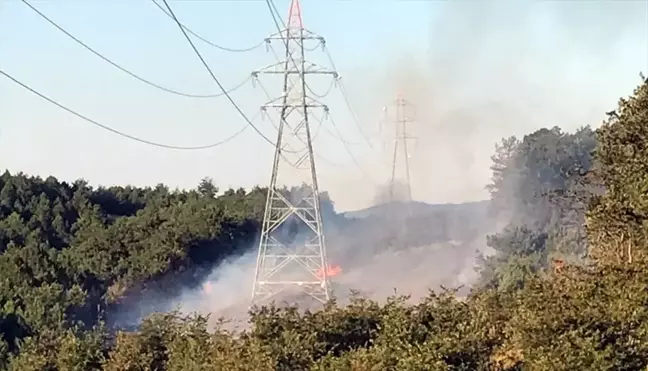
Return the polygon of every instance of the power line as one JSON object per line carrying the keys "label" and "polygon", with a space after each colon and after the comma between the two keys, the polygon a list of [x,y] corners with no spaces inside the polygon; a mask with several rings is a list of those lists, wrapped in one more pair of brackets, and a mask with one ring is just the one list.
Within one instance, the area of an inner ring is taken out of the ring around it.
{"label": "power line", "polygon": [[245,126],[234,134],[218,142],[206,145],[198,146],[179,146],[163,144],[154,142],[130,135],[112,128],[108,126],[104,125],[81,114],[76,111],[71,109],[39,92],[15,78],[8,73],[0,69],[0,74],[4,76],[25,89],[54,105],[98,127],[123,137],[145,144],[168,149],[181,150],[202,150],[216,147],[226,143],[232,140],[245,131],[249,127]]}
{"label": "power line", "polygon": [[[308,83],[305,84],[306,89],[314,96],[318,98],[324,98],[329,95],[335,85],[336,80],[332,80],[330,85],[326,91],[326,92],[322,94],[318,94],[314,92]],[[348,145],[357,145],[357,143],[350,142],[341,137],[327,129],[324,125],[319,126],[324,128],[324,130],[330,135],[336,139]],[[269,101],[272,99],[267,91],[264,87],[260,82],[261,81],[256,81],[264,92]],[[272,45],[270,45],[270,49],[273,53],[277,61],[280,62],[280,59],[277,54]],[[321,124],[321,119],[319,123]],[[306,48],[303,49],[306,51]]]}
{"label": "power line", "polygon": [[[318,126],[315,133],[314,133],[312,141],[315,142],[319,135],[322,129],[324,129],[330,135],[346,144],[355,144],[346,141],[342,138],[338,138],[333,133],[329,131],[323,123],[324,117],[319,117],[321,118],[317,119]],[[324,157],[319,153],[315,151],[314,153],[317,158],[332,166],[339,166],[336,164],[327,158]],[[273,100],[271,96],[267,90],[261,82],[262,81],[257,81],[258,85],[262,90],[269,102]],[[283,148],[281,152],[292,153],[298,153],[299,151]],[[268,116],[269,120],[276,129],[279,130],[279,125],[276,124],[272,118]],[[312,113],[309,115],[318,118]]]}
{"label": "power line", "polygon": [[[341,140],[341,142],[347,152],[354,163],[359,169],[364,176],[373,183],[376,184],[376,183],[372,177],[367,173],[357,160],[353,153],[350,149],[345,141]],[[335,130],[340,138],[337,139],[342,139],[342,134],[332,117],[328,116]]]}
{"label": "power line", "polygon": [[[185,29],[188,33],[192,35],[198,39],[213,47],[224,51],[233,52],[246,52],[251,51],[256,49],[262,45],[266,42],[265,40],[253,46],[247,48],[237,49],[222,46],[215,43],[203,37],[195,32],[185,25],[181,23],[181,27]],[[155,0],[151,0],[156,6],[156,7],[162,11],[162,12],[173,20],[174,18],[168,11]]]}
{"label": "power line", "polygon": [[408,116],[405,108],[411,104],[404,99],[403,99],[400,93],[395,102],[396,110],[396,126],[395,131],[391,173],[391,179],[389,185],[389,198],[390,202],[395,201],[396,173],[398,160],[399,144],[402,144],[402,152],[405,169],[405,186],[407,190],[407,201],[412,201],[411,179],[409,159],[410,155],[408,149],[408,140],[417,138],[408,134],[408,124],[412,123],[412,121]]}
{"label": "power line", "polygon": [[[340,79],[340,83],[339,87],[345,102],[352,115],[353,120],[358,130],[369,147],[373,149],[373,146],[367,135],[365,133],[359,121],[360,121],[356,112],[351,104],[345,89]],[[276,6],[272,0],[265,0],[265,1],[270,12],[276,27],[280,34],[281,32],[281,27],[279,24],[280,20],[285,29],[286,25],[281,17],[276,7]],[[327,48],[323,48],[329,61],[333,69],[337,71],[336,66]],[[307,88],[315,95],[316,95],[308,86]],[[287,47],[287,40],[284,40],[284,42]],[[276,20],[278,16],[279,20]],[[293,58],[293,63],[295,63]]]}
{"label": "power line", "polygon": [[328,96],[332,90],[335,85],[335,81],[337,80],[332,80],[329,86],[325,92],[321,94],[319,94],[313,91],[309,84],[306,84],[306,89],[314,96],[318,98],[322,99]]}
{"label": "power line", "polygon": [[[277,20],[277,16],[278,17],[282,24],[284,29],[288,29],[286,24],[281,17],[281,16],[276,6],[272,0],[265,0],[277,29],[280,34],[282,29]],[[287,44],[287,39],[286,42]]]}
{"label": "power line", "polygon": [[[282,18],[276,6],[272,0],[265,0],[266,4],[280,36],[282,33],[281,24],[287,31],[288,27]],[[314,92],[308,83],[304,81],[305,88],[314,96],[318,98],[324,98],[330,93],[335,84],[338,80],[336,71],[336,78],[332,80],[330,85],[324,94],[318,94]],[[339,135],[337,136],[329,131],[325,130],[332,136],[339,140],[346,145],[351,144]],[[279,57],[270,43],[270,49],[273,53],[276,59],[279,61]],[[282,40],[285,47],[288,48],[288,39],[281,37]],[[297,66],[292,54],[288,53],[289,59]],[[302,48],[306,51],[308,50],[302,43]],[[311,51],[316,49],[314,47]],[[334,65],[333,68],[335,70]]]}
{"label": "power line", "polygon": [[325,128],[325,130],[330,136],[347,145],[359,145],[359,143],[353,142],[351,142],[345,139],[338,134],[335,133]]}
{"label": "power line", "polygon": [[[375,183],[371,177],[364,170],[355,157],[348,146],[349,143],[344,140],[341,133],[334,120],[329,116],[331,122],[337,133],[337,138],[343,145],[354,163],[360,170],[366,178]],[[265,0],[267,6],[280,36],[282,31],[279,22],[283,25],[284,29],[287,29],[288,27],[281,17],[277,8],[272,0]],[[372,149],[373,148],[367,137],[366,137],[359,124],[355,116],[354,120],[364,138]],[[338,71],[329,53],[325,50],[333,70]],[[345,93],[343,93],[344,98],[353,115],[355,115],[355,111],[352,108],[347,98]],[[287,49],[288,47],[288,39],[281,37]],[[303,85],[313,94],[317,96],[310,88],[307,83]],[[288,55],[290,59],[296,66],[296,63],[291,54]],[[327,96],[334,84],[332,84],[328,91],[323,96]]]}
{"label": "power line", "polygon": [[[285,48],[287,49],[289,48],[288,31],[287,33],[288,27],[281,17],[279,12],[276,7],[276,6],[272,0],[265,0],[266,3],[269,10],[274,23],[278,31],[278,34],[283,42]],[[287,35],[284,38],[282,35],[282,29],[277,18],[278,16],[284,30],[286,30]],[[288,56],[291,62],[296,66],[298,66],[297,62],[296,62],[293,57],[289,52]]]}
{"label": "power line", "polygon": [[[352,118],[358,130],[369,147],[373,149],[373,146],[367,135],[365,133],[363,129],[356,111],[355,110],[352,105],[349,98],[342,80],[339,80],[339,88],[346,105],[350,112],[351,112]],[[325,48],[325,52],[327,57],[333,68],[337,70],[335,64],[331,55],[327,48]]]}
{"label": "power line", "polygon": [[[329,95],[333,88],[336,84],[337,79],[332,79],[329,85],[329,86],[325,92],[321,94],[319,94],[312,90],[310,86],[310,84],[306,83],[305,87],[311,94],[312,95],[317,98],[322,99]],[[269,44],[269,50],[271,51],[275,58],[278,63],[282,63],[281,59],[275,49],[272,45],[273,44]],[[306,48],[304,46],[304,51],[311,51]],[[270,99],[269,95],[268,98]]]}
{"label": "power line", "polygon": [[223,92],[223,93],[238,112],[240,115],[263,139],[274,147],[276,147],[276,143],[266,137],[251,121],[242,111],[226,90],[224,88],[202,56],[183,27],[177,18],[175,14],[166,0],[162,0],[167,8],[167,9],[174,20],[190,45],[193,50],[196,54],[213,79],[219,87]]}
{"label": "power line", "polygon": [[191,94],[182,92],[161,86],[142,77],[114,62],[110,59],[97,51],[73,35],[36,8],[26,0],[20,0],[41,17],[74,41],[109,64],[136,79],[146,84],[166,92],[182,96],[193,98],[214,98],[222,96],[232,92],[240,88],[252,78],[250,76],[237,85],[221,93],[201,95],[199,94]]}

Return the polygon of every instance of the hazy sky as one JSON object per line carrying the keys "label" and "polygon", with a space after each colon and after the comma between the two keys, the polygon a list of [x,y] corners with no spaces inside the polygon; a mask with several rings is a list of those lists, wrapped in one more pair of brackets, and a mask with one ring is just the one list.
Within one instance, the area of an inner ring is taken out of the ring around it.
{"label": "hazy sky", "polygon": [[[417,107],[419,139],[413,161],[415,198],[432,202],[456,202],[487,197],[482,189],[488,180],[488,158],[496,140],[506,135],[522,135],[538,127],[559,125],[570,130],[584,124],[599,125],[605,111],[615,107],[618,97],[629,94],[639,82],[638,71],[648,74],[648,27],[646,2],[559,1],[531,2],[474,1],[302,0],[305,27],[325,37],[332,57],[367,132],[377,134],[384,105],[401,89]],[[0,168],[69,180],[83,178],[94,184],[120,184],[153,185],[160,182],[175,187],[194,187],[202,177],[212,176],[220,187],[263,185],[268,183],[273,149],[250,128],[228,144],[204,151],[179,151],[153,147],[122,138],[87,123],[0,77]],[[238,131],[245,123],[225,98],[188,98],[167,93],[139,82],[84,49],[17,0],[0,0],[0,68],[42,93],[103,124],[150,141],[182,146],[196,146],[216,142]],[[185,41],[177,26],[149,0],[35,0],[30,3],[81,40],[124,67],[157,84],[191,94],[208,94],[221,92]],[[211,41],[230,48],[251,47],[276,30],[263,0],[176,0],[170,2],[182,23]],[[336,137],[327,120],[315,143],[316,151],[328,161],[318,161],[321,189],[330,190],[340,210],[367,206],[376,188],[364,177]],[[337,88],[322,100],[329,105],[334,119],[353,152],[373,182],[384,181],[388,174],[382,145],[376,141],[372,150],[364,143]],[[275,62],[274,55],[263,46],[246,53],[225,52],[193,39],[225,87],[239,84],[255,70]],[[231,96],[251,118],[266,99],[263,90],[249,82]],[[271,95],[280,95],[278,80],[262,78],[261,82]],[[318,76],[310,83],[319,95],[325,91],[331,81]],[[269,119],[254,121],[268,137],[274,138],[274,127]],[[308,59],[329,66],[324,53],[320,49],[309,52]],[[286,19],[289,0],[276,0],[276,5]]]}

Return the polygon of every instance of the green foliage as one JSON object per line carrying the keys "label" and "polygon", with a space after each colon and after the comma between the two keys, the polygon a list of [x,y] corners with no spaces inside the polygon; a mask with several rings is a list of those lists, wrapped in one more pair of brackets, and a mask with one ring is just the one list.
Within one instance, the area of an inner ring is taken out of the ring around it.
{"label": "green foliage", "polygon": [[129,296],[128,291],[170,275],[212,266],[225,257],[242,251],[253,244],[265,201],[265,190],[257,188],[250,192],[232,191],[217,197],[217,189],[201,184],[201,191],[171,192],[164,186],[145,189],[130,187],[101,188],[94,190],[81,180],[70,184],[51,178],[46,179],[5,172],[0,179],[0,315],[3,338],[0,344],[0,362],[17,353],[20,344],[21,354],[12,364],[20,364],[21,369],[51,367],[52,362],[47,356],[41,360],[26,356],[31,352],[41,355],[43,343],[52,342],[52,348],[67,347],[67,357],[82,357],[76,353],[84,352],[77,338],[65,332],[77,325],[88,328],[98,324],[99,312]]}
{"label": "green foliage", "polygon": [[643,370],[648,364],[648,327],[646,305],[648,301],[648,275],[630,267],[616,268],[594,268],[572,267],[560,275],[547,280],[533,280],[519,295],[519,305],[509,325],[512,342],[524,350],[525,362],[540,369],[553,370]]}
{"label": "green foliage", "polygon": [[503,232],[487,237],[487,245],[500,248],[493,256],[482,260],[481,277],[487,287],[497,288],[504,291],[517,290],[522,288],[525,282],[539,274],[542,268],[546,266],[548,258],[548,251],[546,247],[547,234],[532,230],[525,226],[519,227],[508,226]]}
{"label": "green foliage", "polygon": [[591,251],[593,259],[613,264],[636,261],[647,261],[646,241],[648,236],[648,183],[645,178],[648,171],[648,85],[644,84],[635,90],[634,96],[620,100],[618,109],[604,125],[597,131],[597,140],[599,144],[596,151],[596,176],[605,189],[605,193],[594,199],[590,209],[587,222],[589,238],[595,248]]}

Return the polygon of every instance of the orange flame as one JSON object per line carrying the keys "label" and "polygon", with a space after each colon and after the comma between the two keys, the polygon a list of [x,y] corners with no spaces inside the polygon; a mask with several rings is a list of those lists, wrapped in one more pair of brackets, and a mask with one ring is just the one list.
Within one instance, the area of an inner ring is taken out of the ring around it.
{"label": "orange flame", "polygon": [[[336,276],[342,272],[342,270],[340,266],[339,265],[335,265],[327,264],[327,270],[326,272],[328,277],[332,277]],[[324,272],[323,268],[320,268],[316,273],[317,278],[322,278],[324,274]]]}

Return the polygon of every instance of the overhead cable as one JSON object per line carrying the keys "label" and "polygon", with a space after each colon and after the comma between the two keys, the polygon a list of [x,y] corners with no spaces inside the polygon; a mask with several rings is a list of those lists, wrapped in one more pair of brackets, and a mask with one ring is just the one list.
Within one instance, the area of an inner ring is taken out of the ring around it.
{"label": "overhead cable", "polygon": [[[365,177],[372,182],[372,183],[377,184],[375,181],[364,169],[357,160],[355,156],[347,144],[343,140],[342,143],[345,149],[354,163]],[[329,116],[329,118],[331,122],[333,127],[340,138],[342,137],[341,131],[339,129],[337,125],[331,116]]]}
{"label": "overhead cable", "polygon": [[318,98],[322,99],[328,96],[332,90],[335,85],[336,80],[332,80],[329,86],[325,92],[321,94],[314,92],[308,83],[305,83],[306,89],[314,96]]}
{"label": "overhead cable", "polygon": [[[351,103],[342,80],[340,78],[339,85],[338,85],[344,101],[352,116],[352,118],[358,130],[369,147],[373,149],[373,146],[369,138],[366,134],[363,129],[356,111]],[[331,64],[336,71],[337,69],[335,63],[332,58],[327,48],[325,48],[325,52],[328,59]]]}
{"label": "overhead cable", "polygon": [[212,78],[223,92],[224,94],[240,115],[262,138],[272,146],[276,147],[276,143],[266,137],[251,121],[242,111],[240,108],[224,88],[202,56],[185,30],[177,18],[175,14],[166,0],[162,0],[170,14],[171,15],[193,50],[209,73]]}
{"label": "overhead cable", "polygon": [[[330,85],[329,86],[324,93],[320,94],[316,93],[310,86],[307,82],[304,83],[305,87],[314,97],[322,99],[329,95],[336,83],[337,79],[331,79]],[[280,63],[283,62],[282,61],[274,47],[270,44],[269,49],[279,64]]]}
{"label": "overhead cable", "polygon": [[[265,0],[276,28],[278,30],[278,34],[283,42],[284,47],[288,50],[289,48],[289,42],[287,37],[281,36],[282,32],[282,29],[279,23],[280,20],[288,37],[288,27],[284,21],[281,17],[276,7],[276,6],[272,0]],[[291,53],[287,53],[287,55],[290,60],[297,69],[298,64],[293,57]],[[286,64],[288,61],[286,59]],[[277,16],[279,19],[278,21]]]}
{"label": "overhead cable", "polygon": [[[365,133],[360,122],[359,118],[355,110],[351,104],[343,85],[340,83],[339,87],[347,107],[351,113],[354,122],[358,130],[369,147],[373,149],[373,146],[369,138]],[[281,34],[281,27],[279,21],[286,28],[288,27],[281,17],[276,6],[272,0],[265,0],[267,6],[277,29]],[[325,52],[333,70],[338,71],[336,66],[327,48],[324,48]],[[287,49],[288,47],[288,41],[282,38]],[[315,95],[315,93],[307,86],[308,90]],[[295,63],[294,59],[290,56],[294,64]]]}
{"label": "overhead cable", "polygon": [[41,17],[74,41],[109,64],[141,82],[166,92],[178,95],[193,98],[216,98],[235,91],[245,85],[252,78],[249,76],[240,83],[224,92],[213,94],[190,94],[164,87],[142,77],[114,62],[110,59],[97,51],[73,35],[36,8],[26,0],[21,1]]}
{"label": "overhead cable", "polygon": [[[253,46],[246,48],[238,49],[226,47],[217,44],[203,37],[192,30],[184,24],[180,23],[180,26],[190,34],[209,45],[213,47],[224,51],[233,52],[246,52],[254,50],[262,45],[267,42],[264,40],[257,44]],[[167,9],[166,9],[155,0],[150,0],[155,4],[157,8],[161,10],[162,12],[173,20],[175,19]]]}
{"label": "overhead cable", "polygon": [[327,128],[325,128],[325,130],[330,136],[347,145],[359,145],[359,143],[347,141],[347,140],[335,133],[331,131]]}
{"label": "overhead cable", "polygon": [[[366,178],[375,183],[371,177],[364,170],[348,147],[349,143],[342,139],[342,135],[339,129],[331,117],[329,116],[332,124],[337,133],[337,138],[341,141],[352,160],[355,164],[360,170]],[[285,29],[288,29],[286,24],[281,17],[276,7],[276,6],[272,0],[265,0],[267,6],[269,10],[274,23],[280,35],[281,33],[281,26],[279,23],[280,21]],[[288,40],[282,37],[285,47],[288,48]],[[308,85],[305,86],[312,94],[317,95],[312,91]],[[335,66],[331,59],[329,55],[333,69],[336,70]],[[289,53],[289,56],[292,61],[296,65],[295,61]],[[324,95],[328,95],[328,93],[334,84],[332,84],[328,91]],[[365,136],[366,139],[371,148],[371,145]],[[361,132],[364,137],[364,133],[361,130]]]}
{"label": "overhead cable", "polygon": [[[281,27],[279,23],[280,20],[283,26],[284,30],[288,28],[285,22],[282,18],[276,6],[272,0],[267,0],[265,1],[268,7],[274,22],[277,28],[278,32],[282,31]],[[278,22],[277,18],[278,16],[279,21]]]}
{"label": "overhead cable", "polygon": [[243,128],[226,138],[218,142],[206,145],[196,146],[181,146],[162,144],[144,139],[119,131],[89,118],[41,93],[15,78],[8,73],[0,69],[0,74],[4,76],[25,89],[54,105],[76,116],[89,123],[123,137],[145,144],[168,149],[181,150],[202,150],[216,147],[226,143],[234,139],[248,128],[248,126],[243,126]]}
{"label": "overhead cable", "polygon": [[[261,89],[269,102],[273,100],[267,89],[265,87],[261,82],[262,81],[257,81],[257,84]],[[323,118],[318,120],[319,121],[319,125],[313,137],[313,142],[319,134],[320,130],[323,127],[322,122]],[[289,149],[286,147],[282,147],[281,150],[282,152],[296,154],[300,152],[299,150]],[[264,107],[263,111],[265,112],[275,129],[279,130],[279,126],[267,113],[266,109]],[[300,142],[305,145],[304,141],[300,139]],[[313,114],[310,115],[314,116]]]}

